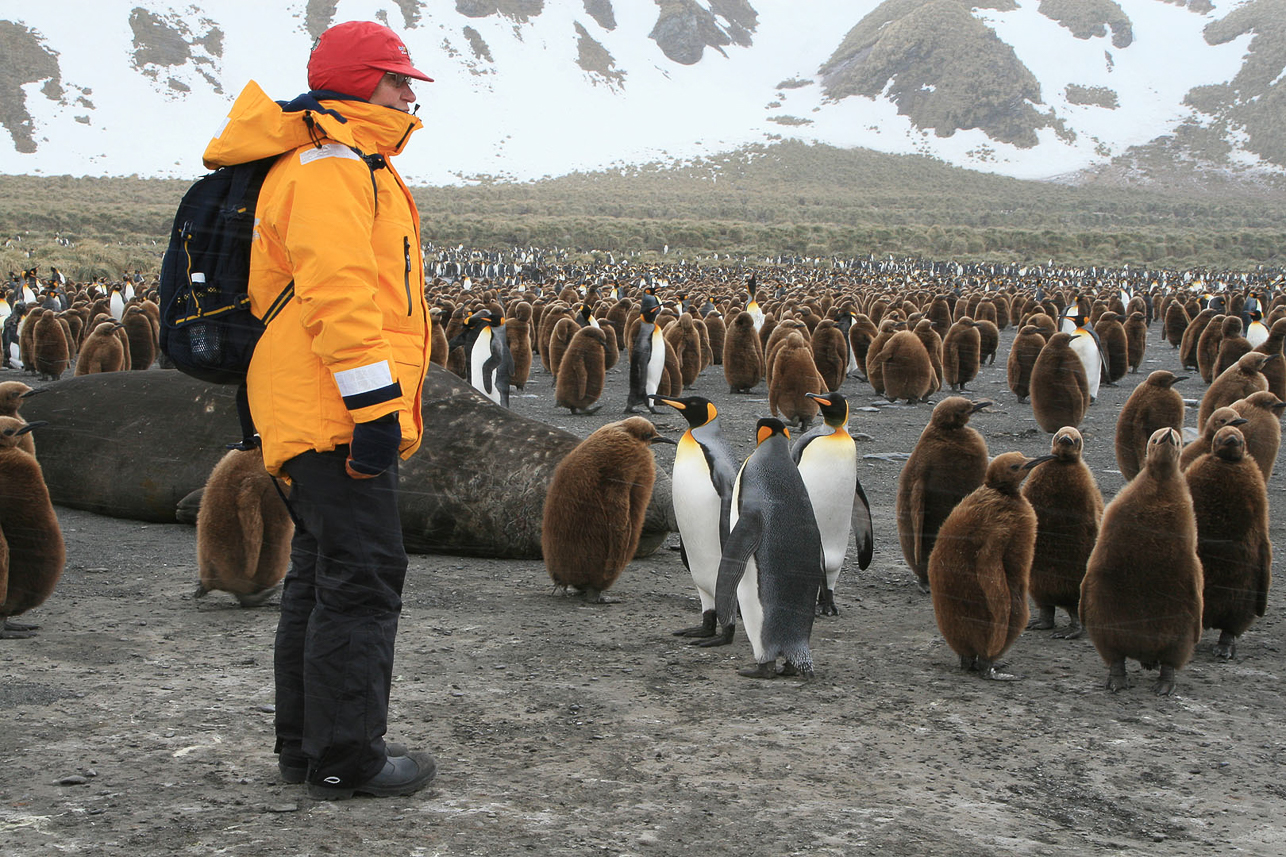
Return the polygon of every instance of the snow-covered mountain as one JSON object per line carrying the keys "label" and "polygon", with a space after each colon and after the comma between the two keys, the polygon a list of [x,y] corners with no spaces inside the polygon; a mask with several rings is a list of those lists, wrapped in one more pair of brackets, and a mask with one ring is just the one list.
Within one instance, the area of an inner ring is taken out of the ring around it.
{"label": "snow-covered mountain", "polygon": [[427,184],[459,183],[482,175],[519,180],[656,161],[685,160],[780,138],[938,157],[953,164],[1024,178],[1053,178],[1086,169],[1162,137],[1180,139],[1204,159],[1279,172],[1286,164],[1286,5],[1280,0],[648,0],[53,0],[2,0],[0,15],[0,173],[193,177],[201,172],[200,153],[239,90],[252,78],[277,99],[287,99],[306,89],[305,65],[312,40],[331,23],[354,19],[381,20],[402,34],[415,64],[437,80],[416,86],[426,129],[397,162],[409,181]]}

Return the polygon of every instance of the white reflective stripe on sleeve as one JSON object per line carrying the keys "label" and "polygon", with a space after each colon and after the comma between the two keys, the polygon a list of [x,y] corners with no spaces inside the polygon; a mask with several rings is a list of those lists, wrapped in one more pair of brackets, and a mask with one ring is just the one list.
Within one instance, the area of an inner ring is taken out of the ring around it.
{"label": "white reflective stripe on sleeve", "polygon": [[362,160],[352,149],[345,145],[337,143],[328,143],[320,147],[310,148],[301,152],[299,157],[302,166],[324,158],[336,157],[357,160]]}
{"label": "white reflective stripe on sleeve", "polygon": [[219,139],[231,120],[231,116],[225,116],[213,137],[213,139]]}
{"label": "white reflective stripe on sleeve", "polygon": [[388,362],[381,362],[334,373],[334,377],[342,397],[346,398],[381,389],[389,386],[394,383]]}

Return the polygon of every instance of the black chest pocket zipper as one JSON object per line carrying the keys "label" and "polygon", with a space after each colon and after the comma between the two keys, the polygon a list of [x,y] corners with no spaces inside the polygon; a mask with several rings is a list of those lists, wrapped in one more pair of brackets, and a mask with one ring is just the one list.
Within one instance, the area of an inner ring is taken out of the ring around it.
{"label": "black chest pocket zipper", "polygon": [[404,256],[405,260],[404,275],[404,284],[406,293],[407,305],[407,316],[410,317],[413,313],[413,304],[411,288],[411,273],[412,269],[411,250],[411,244],[408,236],[404,236]]}

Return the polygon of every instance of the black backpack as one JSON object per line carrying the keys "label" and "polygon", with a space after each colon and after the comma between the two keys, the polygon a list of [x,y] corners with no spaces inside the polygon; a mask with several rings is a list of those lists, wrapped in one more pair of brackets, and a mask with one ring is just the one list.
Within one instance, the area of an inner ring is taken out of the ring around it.
{"label": "black backpack", "polygon": [[[250,417],[245,382],[253,350],[266,325],[251,313],[248,291],[250,249],[257,201],[265,176],[277,157],[270,157],[242,164],[222,167],[196,181],[184,195],[175,216],[170,241],[163,260],[159,286],[160,308],[160,348],[181,372],[212,384],[238,384],[237,403],[243,434],[242,449],[255,446],[255,431]],[[273,304],[274,315],[293,294],[293,282]]]}
{"label": "black backpack", "polygon": [[[261,320],[251,313],[248,291],[250,253],[257,201],[264,179],[279,155],[254,161],[222,167],[197,180],[183,196],[175,217],[169,244],[163,260],[159,288],[160,308],[160,348],[180,372],[210,383],[237,384],[237,407],[244,439],[236,448],[254,448],[258,441],[250,414],[245,378],[255,346],[267,325],[294,296],[293,280],[274,300]],[[375,191],[373,171],[385,165],[380,155],[368,156],[354,149],[372,171],[372,187]]]}

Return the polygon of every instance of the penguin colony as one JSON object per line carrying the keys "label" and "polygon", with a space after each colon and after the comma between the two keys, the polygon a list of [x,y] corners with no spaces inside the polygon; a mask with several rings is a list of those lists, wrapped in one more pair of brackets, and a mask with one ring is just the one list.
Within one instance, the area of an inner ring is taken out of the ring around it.
{"label": "penguin colony", "polygon": [[[926,428],[902,468],[894,512],[911,581],[928,591],[943,638],[980,674],[1003,678],[997,663],[1033,609],[1032,629],[1053,627],[1056,608],[1073,620],[1058,636],[1076,637],[1078,617],[1109,667],[1109,688],[1127,687],[1126,657],[1162,669],[1161,692],[1174,689],[1174,672],[1190,658],[1202,624],[1220,631],[1217,655],[1232,658],[1268,596],[1266,501],[1255,488],[1270,476],[1280,442],[1286,299],[1262,287],[1245,315],[1190,274],[1152,283],[1133,278],[1126,293],[1019,274],[955,277],[911,267],[896,279],[853,271],[788,280],[668,271],[684,288],[648,272],[628,286],[614,275],[567,277],[554,289],[539,283],[485,282],[480,290],[437,280],[428,288],[435,324],[434,361],[450,366],[498,406],[508,407],[510,388],[555,400],[574,422],[604,407],[679,413],[688,424],[676,451],[672,479],[682,558],[697,591],[700,624],[677,631],[700,644],[726,645],[741,623],[756,661],[746,675],[808,674],[813,670],[809,639],[814,614],[835,615],[838,577],[878,560],[851,427],[850,401],[870,397],[881,410],[895,401]],[[614,424],[616,452],[595,454],[592,434],[553,481],[547,506],[546,561],[552,580],[597,600],[618,578],[637,546],[638,496],[650,494],[656,426],[640,418]],[[73,286],[37,288],[37,306],[7,293],[5,365],[48,381],[70,372],[141,370],[155,364],[156,303],[130,290]],[[1123,640],[1112,638],[1112,610],[1147,616],[1157,597],[1128,600],[1148,591],[1160,564],[1120,532],[1125,520],[1165,512],[1184,518],[1184,490],[1191,507],[1194,554],[1173,547],[1186,576],[1184,621]],[[1025,471],[1026,458],[1005,452],[991,460],[981,434],[954,446],[948,440],[984,402],[936,394],[998,383],[988,365],[999,355],[1019,414],[1051,435],[1052,460]],[[747,441],[746,426],[719,427],[717,399],[690,395],[719,371],[731,393],[759,395],[766,405],[750,456],[738,466],[726,440]],[[1099,413],[1096,391],[1158,361],[1209,375],[1195,419],[1174,386],[1187,380],[1169,369],[1152,371],[1117,415]],[[1104,512],[1095,480],[1080,458],[1086,446],[1104,447],[1103,421],[1110,419],[1123,488]],[[1234,604],[1216,608],[1205,578],[1236,580]],[[999,527],[981,503],[1036,522],[1028,551],[1025,524]],[[986,548],[953,560],[957,526]],[[1113,563],[1115,548],[1137,550],[1124,578]],[[1148,331],[1172,345],[1161,358],[1147,357]],[[996,348],[997,332],[1016,330],[1008,355]],[[1178,462],[1180,429],[1199,436]],[[985,559],[1002,548],[1026,563]],[[984,629],[987,643],[962,642],[975,627]],[[1247,513],[1220,519],[1206,504]],[[248,559],[233,577],[257,579]],[[208,510],[226,526],[238,512]],[[593,496],[595,509],[575,510],[574,501]],[[587,564],[587,542],[605,540]],[[591,481],[595,461],[613,465]],[[629,371],[609,375],[619,355]],[[1238,560],[1210,553],[1215,543]]]}

